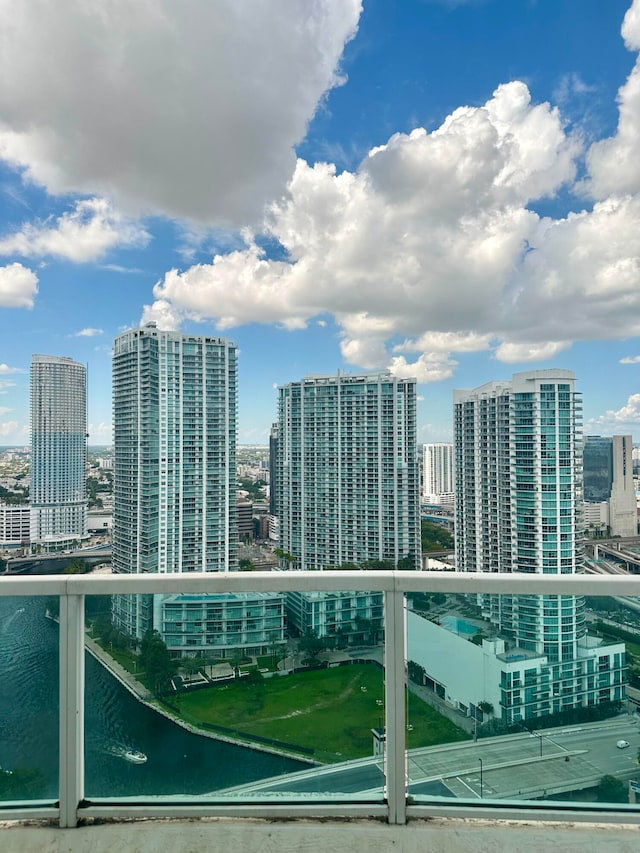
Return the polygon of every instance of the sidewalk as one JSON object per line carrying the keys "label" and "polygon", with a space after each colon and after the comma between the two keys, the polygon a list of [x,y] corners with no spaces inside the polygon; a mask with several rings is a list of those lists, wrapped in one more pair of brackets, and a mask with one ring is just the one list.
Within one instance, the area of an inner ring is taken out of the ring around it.
{"label": "sidewalk", "polygon": [[135,696],[143,700],[149,700],[153,698],[153,694],[139,681],[106,652],[90,637],[85,632],[85,646],[87,650],[94,657],[99,660],[102,665]]}

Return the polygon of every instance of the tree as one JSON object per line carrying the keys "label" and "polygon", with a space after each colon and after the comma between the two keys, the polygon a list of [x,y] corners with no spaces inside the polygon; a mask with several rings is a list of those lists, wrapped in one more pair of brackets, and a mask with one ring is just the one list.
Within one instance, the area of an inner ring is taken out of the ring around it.
{"label": "tree", "polygon": [[305,634],[300,637],[298,641],[298,650],[301,656],[301,664],[313,664],[317,663],[319,653],[326,648],[326,642],[324,638],[320,638],[316,631],[308,630]]}
{"label": "tree", "polygon": [[62,574],[80,574],[87,573],[90,568],[86,561],[80,558],[73,558],[67,565],[64,570]]}
{"label": "tree", "polygon": [[494,707],[492,703],[486,700],[478,701],[477,708],[482,712],[483,720],[485,716],[489,717],[494,714]]}
{"label": "tree", "polygon": [[167,686],[170,680],[176,672],[176,664],[171,658],[165,643],[157,630],[150,630],[143,637],[140,650],[140,661],[154,692],[158,693]]}
{"label": "tree", "polygon": [[627,787],[624,782],[612,775],[608,774],[601,778],[596,790],[597,801],[605,803],[626,803],[629,801]]}
{"label": "tree", "polygon": [[239,571],[251,571],[255,570],[255,564],[249,559],[243,558],[239,560]]}

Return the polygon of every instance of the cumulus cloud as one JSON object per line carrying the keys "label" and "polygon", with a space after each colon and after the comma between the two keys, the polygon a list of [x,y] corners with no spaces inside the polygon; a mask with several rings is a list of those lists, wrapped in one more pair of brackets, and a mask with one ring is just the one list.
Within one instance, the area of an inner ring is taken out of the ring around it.
{"label": "cumulus cloud", "polygon": [[[533,104],[526,84],[517,81],[501,85],[483,106],[456,108],[433,133],[419,128],[408,134],[396,134],[366,155],[356,170],[339,172],[333,164],[298,161],[285,195],[270,207],[262,231],[281,246],[278,260],[269,259],[252,232],[244,232],[245,245],[185,270],[170,270],[154,288],[155,302],[145,308],[145,317],[177,327],[184,319],[215,321],[221,330],[249,322],[271,322],[298,329],[320,315],[331,314],[339,329],[343,359],[364,368],[387,366],[396,373],[433,381],[451,376],[456,367],[455,354],[492,349],[496,359],[510,364],[554,359],[576,340],[640,336],[640,76],[639,62],[619,92],[620,117],[616,134],[583,150],[581,138],[568,133],[559,111],[548,103]],[[542,217],[534,212],[535,202],[565,189],[589,189],[594,201],[560,218]],[[640,50],[640,0],[634,0],[621,29],[628,49]],[[587,94],[588,85],[573,74],[563,82],[564,89]],[[586,177],[576,185],[577,163],[585,157]]]}
{"label": "cumulus cloud", "polygon": [[18,308],[33,308],[34,300],[38,290],[38,277],[33,271],[18,263],[13,263],[7,266],[0,266],[0,307]]}
{"label": "cumulus cloud", "polygon": [[620,433],[625,425],[632,426],[640,423],[640,394],[634,394],[628,397],[626,404],[617,410],[608,410],[602,415],[587,422],[585,431],[591,432],[595,432],[599,431],[613,433]]}
{"label": "cumulus cloud", "polygon": [[79,337],[91,337],[98,336],[104,334],[103,330],[97,328],[87,327],[75,333],[74,336]]}
{"label": "cumulus cloud", "polygon": [[276,15],[272,3],[249,0],[191,0],[187,5],[168,0],[151,2],[62,0],[29,0],[16,14],[13,0],[0,0],[0,156],[55,194],[71,191],[109,196],[126,211],[153,211],[206,223],[225,222],[240,224],[259,219],[264,204],[281,193],[294,165],[293,146],[300,141],[324,94],[341,82],[339,62],[346,42],[356,34],[362,0],[317,0],[313,3],[279,0]]}
{"label": "cumulus cloud", "polygon": [[18,421],[12,420],[13,421],[0,422],[0,437],[7,438],[7,437],[16,435],[19,431],[20,425]]}
{"label": "cumulus cloud", "polygon": [[96,260],[104,256],[111,248],[131,246],[145,246],[149,240],[149,235],[141,226],[124,218],[106,199],[94,198],[76,202],[74,210],[63,214],[52,223],[25,224],[22,229],[0,240],[0,254],[28,257],[54,256],[77,262],[86,262]]}
{"label": "cumulus cloud", "polygon": [[[146,308],[144,317],[175,326],[183,319],[214,319],[222,330],[246,322],[277,322],[296,329],[323,312],[332,313],[341,330],[341,351],[346,361],[368,369],[385,365],[403,375],[417,373],[428,382],[450,376],[455,366],[448,353],[487,350],[494,335],[505,337],[517,323],[518,301],[513,279],[532,239],[540,233],[540,219],[525,206],[530,200],[551,195],[574,178],[578,144],[565,134],[559,113],[548,104],[532,104],[527,86],[517,82],[500,86],[483,108],[458,108],[433,134],[421,129],[394,137],[369,152],[356,172],[337,172],[332,164],[298,162],[285,197],[271,207],[266,226],[268,234],[284,248],[286,260],[269,260],[249,232],[245,236],[247,246],[181,272],[172,269],[154,288],[156,302]],[[395,352],[420,354],[411,364],[404,356],[390,354],[395,344]],[[404,342],[389,345],[399,335]]]}
{"label": "cumulus cloud", "polygon": [[635,356],[625,357],[619,360],[619,364],[636,364],[640,363],[640,355]]}
{"label": "cumulus cloud", "polygon": [[[616,135],[593,144],[587,155],[589,178],[586,182],[586,186],[595,198],[602,199],[612,194],[640,193],[640,157],[638,157],[638,141],[640,137],[640,59],[638,59],[626,82],[618,91],[619,117]],[[640,0],[635,0],[625,16],[622,28],[622,33],[627,49],[635,51],[640,50]]]}
{"label": "cumulus cloud", "polygon": [[0,374],[4,375],[12,373],[19,373],[23,372],[21,368],[12,367],[4,363],[0,363]]}
{"label": "cumulus cloud", "polygon": [[111,444],[113,437],[112,423],[100,422],[98,423],[89,423],[88,428],[89,442],[94,445],[107,445]]}

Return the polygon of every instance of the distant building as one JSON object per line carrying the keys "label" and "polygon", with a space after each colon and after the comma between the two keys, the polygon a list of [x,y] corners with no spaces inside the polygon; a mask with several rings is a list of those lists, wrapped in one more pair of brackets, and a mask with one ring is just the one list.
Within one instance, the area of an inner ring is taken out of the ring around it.
{"label": "distant building", "polygon": [[613,478],[609,503],[610,507],[610,530],[612,536],[629,537],[637,536],[638,532],[637,504],[633,472],[632,448],[632,435],[614,435],[612,444],[613,466]]}
{"label": "distant building", "polygon": [[423,446],[423,497],[426,502],[441,503],[453,502],[453,443],[430,443]]}
{"label": "distant building", "polygon": [[0,503],[0,548],[9,549],[24,547],[28,546],[30,541],[30,509],[29,505],[9,505]]}
{"label": "distant building", "polygon": [[239,541],[244,542],[253,539],[254,530],[253,529],[253,504],[249,501],[237,501],[237,525]]}
{"label": "distant building", "polygon": [[[225,571],[237,569],[236,456],[237,362],[235,345],[226,339],[158,330],[153,322],[139,329],[130,330],[115,338],[113,362],[114,478],[113,570],[120,573]],[[139,638],[153,625],[152,596],[116,596],[113,619],[123,632]]]}
{"label": "distant building", "polygon": [[414,379],[402,379],[387,373],[360,375],[310,376],[279,388],[277,476],[274,483],[280,527],[280,547],[286,556],[285,565],[300,569],[319,569],[351,563],[359,565],[371,560],[387,561],[394,566],[420,567],[419,483],[416,456],[416,383]]}
{"label": "distant building", "polygon": [[632,435],[618,435],[612,437],[586,436],[583,449],[584,494],[585,506],[585,522],[587,531],[593,535],[607,535],[625,537],[637,535],[638,528],[636,491],[633,476],[633,452]]}
{"label": "distant building", "polygon": [[30,390],[31,394],[31,432],[30,541],[48,550],[66,548],[87,537],[87,506],[86,481],[87,449],[87,383],[85,366],[67,357],[36,354],[32,357]]}

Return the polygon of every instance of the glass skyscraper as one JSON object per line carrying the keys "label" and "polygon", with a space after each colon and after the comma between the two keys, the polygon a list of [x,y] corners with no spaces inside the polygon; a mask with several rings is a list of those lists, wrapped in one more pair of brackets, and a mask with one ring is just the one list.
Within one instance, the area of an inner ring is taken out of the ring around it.
{"label": "glass skyscraper", "polygon": [[[236,482],[237,358],[235,345],[226,339],[161,331],[152,322],[139,329],[130,330],[115,338],[113,366],[114,484],[113,571],[126,573],[227,571],[237,569]],[[120,596],[113,611],[116,625],[130,635],[141,637],[152,625],[151,601],[139,596]]]}
{"label": "glass skyscraper", "polygon": [[279,388],[278,450],[275,483],[280,529],[280,544],[288,566],[300,569],[317,569],[384,560],[393,565],[412,569],[420,567],[419,473],[416,458],[416,381],[380,373],[365,375],[310,376],[300,381]]}
{"label": "glass skyscraper", "polygon": [[87,439],[86,368],[68,357],[35,354],[32,358],[30,390],[31,394],[31,438],[30,529],[31,541],[48,549],[64,548],[87,536],[87,508],[86,485]]}
{"label": "glass skyscraper", "polygon": [[[583,571],[579,545],[582,534],[581,404],[572,372],[555,369],[514,374],[511,382],[491,382],[472,391],[454,391],[456,476],[456,564],[459,571],[472,571],[570,574]],[[490,617],[507,636],[513,637],[521,648],[545,654],[550,661],[574,659],[577,654],[577,640],[586,634],[583,599],[569,596],[485,596],[483,603]]]}
{"label": "glass skyscraper", "polygon": [[[583,534],[581,403],[572,371],[557,369],[516,373],[510,382],[491,382],[473,390],[454,391],[456,568],[461,571],[555,574],[572,574],[584,571],[581,542]],[[561,712],[571,708],[617,701],[624,697],[625,644],[607,645],[587,632],[584,597],[563,595],[486,595],[477,597],[483,613],[498,629],[493,644],[495,651],[495,679],[499,678],[500,716],[507,723]],[[488,653],[492,643],[484,642]]]}

